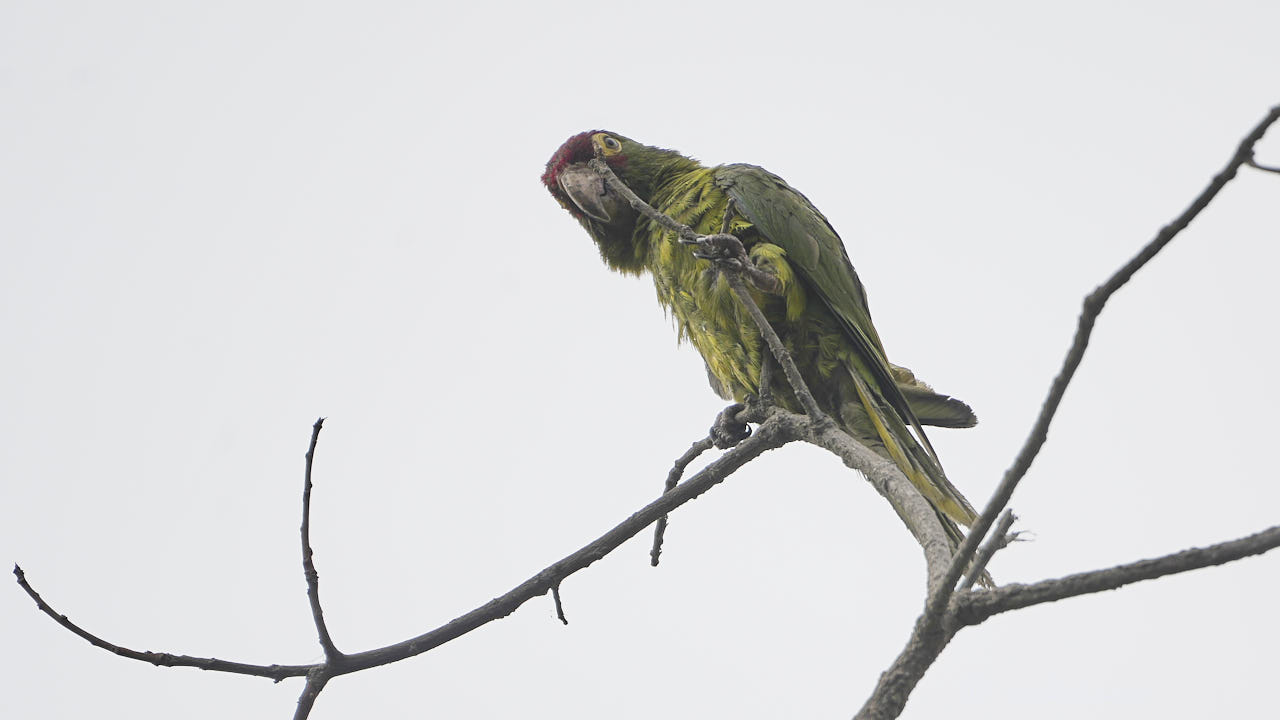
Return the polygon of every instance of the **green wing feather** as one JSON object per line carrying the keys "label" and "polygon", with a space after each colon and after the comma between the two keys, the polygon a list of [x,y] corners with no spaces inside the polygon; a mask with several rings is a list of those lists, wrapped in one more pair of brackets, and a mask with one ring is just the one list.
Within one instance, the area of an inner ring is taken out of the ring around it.
{"label": "green wing feather", "polygon": [[[968,525],[977,514],[945,477],[936,454],[894,376],[879,337],[870,318],[866,294],[838,234],[813,204],[779,177],[757,166],[737,164],[723,166],[715,170],[715,182],[733,201],[736,211],[749,221],[767,239],[784,250],[792,267],[839,321],[856,352],[856,366],[849,369],[860,399],[893,460],[935,505],[954,520]],[[870,394],[878,396],[893,412],[885,412]],[[908,425],[916,431],[914,439],[908,429]]]}

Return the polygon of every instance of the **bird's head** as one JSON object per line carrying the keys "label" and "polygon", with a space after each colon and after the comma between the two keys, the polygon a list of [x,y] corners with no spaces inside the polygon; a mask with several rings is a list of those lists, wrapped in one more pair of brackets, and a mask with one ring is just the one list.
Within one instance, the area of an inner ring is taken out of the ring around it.
{"label": "bird's head", "polygon": [[581,222],[592,220],[606,225],[618,223],[630,208],[626,201],[611,191],[600,177],[587,166],[591,158],[600,157],[620,176],[627,164],[628,156],[624,150],[624,142],[628,146],[639,145],[612,132],[596,130],[580,133],[570,138],[556,151],[548,162],[542,178],[543,183],[562,206]]}
{"label": "bird's head", "polygon": [[592,158],[601,158],[642,200],[649,201],[658,180],[675,161],[691,162],[673,151],[647,146],[609,131],[593,130],[574,135],[561,145],[547,163],[542,182],[560,205],[570,212],[595,240],[606,263],[613,269],[630,273],[639,273],[645,269],[644,248],[633,240],[638,215],[626,200],[610,189],[601,177],[587,165]]}

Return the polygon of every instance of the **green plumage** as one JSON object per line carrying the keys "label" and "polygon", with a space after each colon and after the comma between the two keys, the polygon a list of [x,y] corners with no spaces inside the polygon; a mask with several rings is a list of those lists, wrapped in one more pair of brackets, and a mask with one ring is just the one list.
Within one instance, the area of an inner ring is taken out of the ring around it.
{"label": "green plumage", "polygon": [[[752,289],[752,294],[791,353],[820,407],[834,417],[846,431],[882,455],[893,460],[937,510],[954,544],[962,537],[956,524],[970,525],[976,514],[948,480],[920,424],[970,427],[977,421],[966,404],[935,392],[905,369],[890,364],[870,317],[865,291],[835,230],[809,200],[776,175],[756,166],[736,164],[708,168],[675,152],[640,144],[613,133],[594,131],[572,137],[551,159],[542,180],[559,202],[574,215],[595,240],[606,263],[619,272],[652,274],[660,301],[674,318],[680,338],[693,344],[705,360],[713,388],[725,398],[737,401],[758,393],[762,354],[767,351],[752,320],[737,302],[723,276],[668,231],[633,212],[584,165],[597,154],[649,205],[703,235],[716,234],[725,227],[742,241],[752,262],[778,279],[777,293]],[[770,388],[776,403],[795,412],[801,409],[780,373],[774,373]]]}

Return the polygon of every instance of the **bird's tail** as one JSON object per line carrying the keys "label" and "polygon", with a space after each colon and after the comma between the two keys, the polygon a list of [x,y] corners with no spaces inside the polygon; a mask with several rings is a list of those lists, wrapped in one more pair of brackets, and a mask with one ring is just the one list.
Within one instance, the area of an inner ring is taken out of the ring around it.
{"label": "bird's tail", "polygon": [[[882,446],[883,451],[932,505],[944,529],[954,554],[965,536],[960,526],[969,527],[977,517],[977,512],[954,485],[948,480],[934,452],[918,423],[911,418],[916,434],[912,433],[898,413],[886,407],[855,370],[851,372],[858,399]],[[994,582],[985,571],[978,580],[983,586],[994,587]]]}

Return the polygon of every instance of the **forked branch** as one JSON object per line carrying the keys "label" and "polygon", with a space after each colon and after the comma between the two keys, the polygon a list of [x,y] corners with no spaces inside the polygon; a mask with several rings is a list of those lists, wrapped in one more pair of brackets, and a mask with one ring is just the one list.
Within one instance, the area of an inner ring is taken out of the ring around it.
{"label": "forked branch", "polygon": [[[858,720],[896,718],[901,712],[910,693],[947,643],[964,624],[957,614],[959,605],[974,601],[952,602],[956,586],[969,562],[1045,443],[1049,426],[1087,348],[1095,322],[1109,298],[1195,219],[1244,165],[1252,161],[1255,145],[1280,117],[1280,105],[1276,105],[1242,140],[1225,166],[1181,214],[1164,228],[1129,261],[1085,298],[1075,335],[1061,369],[1051,384],[1048,395],[1027,439],[952,561],[944,579],[932,592],[907,644],[880,680],[873,693],[856,716]],[[1192,554],[1176,553],[1169,572],[1180,572],[1202,566],[1191,564]],[[972,593],[962,598],[977,597],[998,590]],[[1049,592],[1044,597],[1054,599]]]}

